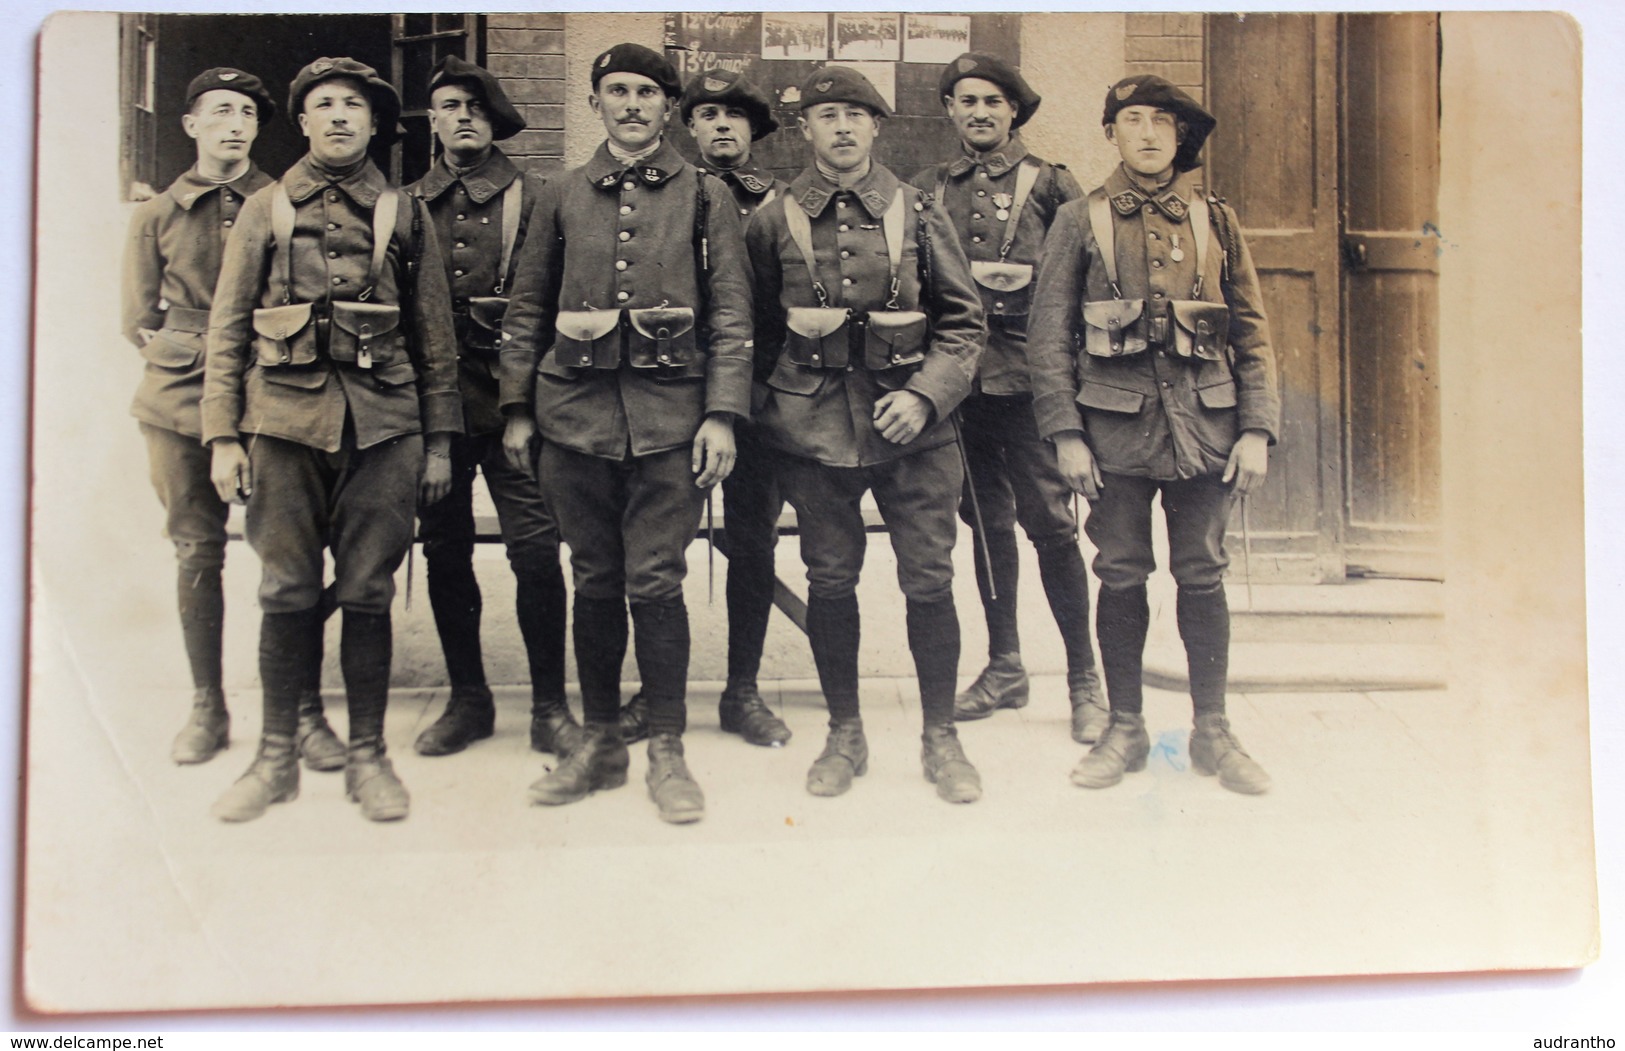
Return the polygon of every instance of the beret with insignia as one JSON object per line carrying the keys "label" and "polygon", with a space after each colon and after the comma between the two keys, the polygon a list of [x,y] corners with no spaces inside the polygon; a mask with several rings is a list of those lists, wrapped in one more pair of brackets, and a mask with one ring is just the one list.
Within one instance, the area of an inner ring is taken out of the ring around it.
{"label": "beret with insignia", "polygon": [[272,118],[276,111],[276,106],[259,78],[249,73],[229,67],[218,67],[204,71],[192,79],[188,86],[185,99],[185,108],[189,111],[198,97],[211,90],[231,90],[246,96],[255,102],[258,109],[257,117],[262,124]]}
{"label": "beret with insignia", "polygon": [[306,94],[320,82],[343,77],[359,82],[370,98],[377,124],[376,140],[383,144],[392,143],[399,135],[398,121],[401,109],[400,97],[392,85],[381,78],[374,68],[349,57],[332,58],[322,57],[301,69],[291,84],[289,94],[289,117],[297,123]]}
{"label": "beret with insignia", "polygon": [[752,141],[757,140],[780,128],[766,95],[741,73],[724,69],[712,69],[692,78],[683,92],[679,106],[680,119],[686,124],[697,106],[709,103],[740,106],[749,114]]}
{"label": "beret with insignia", "polygon": [[1176,152],[1174,166],[1177,171],[1188,171],[1201,166],[1197,156],[1206,140],[1216,126],[1217,120],[1188,94],[1162,77],[1148,74],[1140,74],[1120,80],[1108,91],[1102,121],[1103,126],[1112,124],[1120,111],[1130,106],[1146,105],[1171,112],[1187,123],[1188,129]]}
{"label": "beret with insignia", "polygon": [[620,43],[600,54],[593,64],[591,79],[592,90],[596,92],[601,81],[606,76],[617,73],[632,73],[646,77],[660,86],[667,96],[675,99],[683,95],[677,72],[665,57],[649,48],[633,43]]}
{"label": "beret with insignia", "polygon": [[878,117],[892,117],[892,111],[871,82],[858,71],[848,66],[831,65],[813,71],[803,88],[800,104],[802,110],[827,102],[848,102],[866,107]]}
{"label": "beret with insignia", "polygon": [[1041,103],[1041,97],[1028,84],[1017,69],[996,56],[984,53],[968,52],[944,66],[939,82],[939,94],[945,98],[952,97],[957,82],[966,77],[974,77],[986,80],[999,86],[1018,110],[1011,126],[1012,130],[1018,129],[1030,119]]}

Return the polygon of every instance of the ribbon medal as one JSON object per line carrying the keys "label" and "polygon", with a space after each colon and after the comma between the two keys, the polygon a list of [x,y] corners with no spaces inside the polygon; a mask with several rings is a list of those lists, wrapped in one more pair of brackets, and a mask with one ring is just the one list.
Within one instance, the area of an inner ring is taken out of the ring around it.
{"label": "ribbon medal", "polygon": [[998,221],[1008,221],[1010,214],[1010,208],[1013,203],[1013,195],[1001,192],[992,194],[993,202],[997,210],[996,217]]}
{"label": "ribbon medal", "polygon": [[1172,247],[1170,253],[1170,258],[1175,262],[1181,262],[1185,258],[1185,254],[1179,244],[1179,237],[1176,233],[1171,236]]}

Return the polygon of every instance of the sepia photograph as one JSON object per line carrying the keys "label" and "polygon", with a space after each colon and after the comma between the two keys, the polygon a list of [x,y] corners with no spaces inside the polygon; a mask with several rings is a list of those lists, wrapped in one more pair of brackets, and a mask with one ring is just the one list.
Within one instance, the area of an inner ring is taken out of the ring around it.
{"label": "sepia photograph", "polygon": [[316,14],[57,12],[39,30],[28,513],[28,588],[16,997],[36,1017],[166,1012],[958,991],[1582,969],[1600,953],[1588,710],[1579,199],[1581,156],[1581,31],[1559,12],[1195,13],[371,12]]}

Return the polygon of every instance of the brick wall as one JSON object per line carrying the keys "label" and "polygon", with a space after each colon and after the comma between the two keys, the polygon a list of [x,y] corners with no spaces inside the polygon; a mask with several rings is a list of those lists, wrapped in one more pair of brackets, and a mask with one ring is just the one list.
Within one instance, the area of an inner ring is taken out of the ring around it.
{"label": "brick wall", "polygon": [[565,99],[564,14],[512,14],[486,15],[486,64],[527,121],[528,129],[502,144],[504,151],[523,169],[546,174],[562,169],[564,161],[564,103]]}
{"label": "brick wall", "polygon": [[1187,91],[1199,102],[1205,103],[1203,74],[1204,38],[1204,16],[1197,14],[1173,14],[1127,14],[1124,53],[1126,75],[1153,74],[1161,76]]}

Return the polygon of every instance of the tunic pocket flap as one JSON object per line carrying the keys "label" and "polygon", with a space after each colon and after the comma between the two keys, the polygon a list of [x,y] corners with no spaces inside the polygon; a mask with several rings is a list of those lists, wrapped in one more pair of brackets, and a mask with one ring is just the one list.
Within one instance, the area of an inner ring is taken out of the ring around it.
{"label": "tunic pocket flap", "polygon": [[281,385],[309,390],[314,390],[323,387],[328,380],[329,369],[325,367],[292,369],[281,367],[273,367],[260,369],[267,380]]}
{"label": "tunic pocket flap", "polygon": [[1086,407],[1107,411],[1127,413],[1138,413],[1143,407],[1145,396],[1142,392],[1116,387],[1092,381],[1086,381],[1081,385],[1076,399],[1077,403]]}
{"label": "tunic pocket flap", "polygon": [[1029,264],[1014,264],[990,261],[972,261],[970,265],[973,278],[977,284],[995,291],[1008,292],[1026,288],[1032,281],[1034,267]]}
{"label": "tunic pocket flap", "polygon": [[633,309],[628,311],[629,320],[636,331],[649,339],[670,340],[684,335],[693,329],[695,319],[693,308],[655,308]]}
{"label": "tunic pocket flap", "polygon": [[153,365],[170,369],[188,369],[194,366],[203,352],[202,337],[194,333],[178,333],[166,329],[159,332],[140,348],[143,357]]}
{"label": "tunic pocket flap", "polygon": [[827,307],[789,307],[787,313],[787,327],[796,334],[812,339],[821,339],[838,331],[848,321],[850,312],[847,308]]}
{"label": "tunic pocket flap", "polygon": [[1201,404],[1207,409],[1224,409],[1237,407],[1238,399],[1236,385],[1233,379],[1227,378],[1215,383],[1197,389],[1197,393]]}
{"label": "tunic pocket flap", "polygon": [[817,392],[824,379],[824,373],[819,370],[805,367],[797,364],[787,358],[781,358],[767,380],[767,385],[775,390],[802,396],[809,396]]}
{"label": "tunic pocket flap", "polygon": [[591,342],[601,338],[615,329],[620,319],[620,310],[588,310],[584,311],[560,311],[556,316],[555,327],[559,335],[581,342]]}
{"label": "tunic pocket flap", "polygon": [[312,315],[312,303],[302,303],[281,306],[255,309],[252,316],[253,328],[257,334],[271,340],[287,340],[302,330],[310,322]]}
{"label": "tunic pocket flap", "polygon": [[413,382],[417,377],[416,371],[411,361],[402,361],[393,364],[372,369],[372,374],[379,385],[391,387],[400,386]]}
{"label": "tunic pocket flap", "polygon": [[333,302],[332,307],[334,325],[363,341],[393,332],[398,327],[400,316],[400,307],[393,305],[353,302]]}

